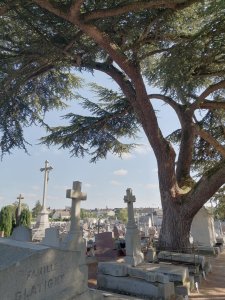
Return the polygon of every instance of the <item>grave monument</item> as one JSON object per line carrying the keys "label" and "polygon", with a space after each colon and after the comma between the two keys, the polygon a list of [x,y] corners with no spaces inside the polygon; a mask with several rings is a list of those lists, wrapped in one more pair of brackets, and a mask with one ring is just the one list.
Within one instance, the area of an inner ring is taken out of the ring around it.
{"label": "grave monument", "polygon": [[127,203],[128,211],[128,221],[126,229],[125,239],[126,243],[126,253],[125,262],[133,266],[135,266],[139,264],[144,261],[144,256],[142,252],[141,251],[141,243],[139,231],[134,218],[133,202],[137,201],[136,200],[135,196],[132,195],[132,191],[129,187],[126,191],[126,195],[124,197],[124,202]]}
{"label": "grave monument", "polygon": [[46,160],[45,163],[45,167],[40,169],[41,172],[45,171],[44,172],[44,181],[43,194],[42,209],[40,213],[37,218],[37,221],[33,229],[32,234],[33,235],[32,239],[36,241],[41,241],[45,236],[45,229],[48,228],[49,228],[49,224],[48,211],[46,207],[46,200],[47,190],[47,186],[49,179],[49,172],[53,169],[49,164],[48,160]]}
{"label": "grave monument", "polygon": [[214,222],[213,215],[204,207],[202,207],[194,217],[192,222],[191,229],[191,236],[192,234],[194,245],[195,243],[199,250],[203,252],[214,253],[214,247],[216,243],[216,238],[214,226]]}

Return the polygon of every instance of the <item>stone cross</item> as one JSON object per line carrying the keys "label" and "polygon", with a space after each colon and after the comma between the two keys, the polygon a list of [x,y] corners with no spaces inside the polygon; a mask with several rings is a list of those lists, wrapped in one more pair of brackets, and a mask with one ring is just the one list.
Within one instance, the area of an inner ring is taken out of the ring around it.
{"label": "stone cross", "polygon": [[45,167],[40,169],[41,172],[44,171],[44,181],[43,196],[42,209],[46,208],[45,207],[45,202],[47,191],[47,185],[49,178],[49,172],[53,169],[49,164],[48,160],[46,160],[45,163]]}
{"label": "stone cross", "polygon": [[80,231],[80,204],[81,200],[86,200],[87,198],[87,197],[86,193],[82,193],[81,190],[81,182],[77,181],[74,181],[73,184],[73,188],[66,191],[66,198],[70,198],[72,199],[71,216],[71,220],[70,233],[74,233]]}
{"label": "stone cross", "polygon": [[126,195],[124,197],[124,202],[127,203],[128,209],[128,225],[136,224],[135,223],[134,214],[133,203],[134,201],[135,203],[136,199],[134,195],[132,195],[132,189],[130,188],[129,187],[126,191]]}
{"label": "stone cross", "polygon": [[143,254],[141,251],[140,233],[135,222],[134,215],[133,202],[137,201],[134,195],[132,195],[132,190],[133,189],[129,188],[126,190],[126,194],[124,197],[124,202],[127,203],[128,207],[128,221],[126,229],[125,239],[126,243],[126,253],[125,262],[130,265],[135,266],[143,262],[144,258]]}
{"label": "stone cross", "polygon": [[17,215],[17,219],[18,221],[21,214],[21,200],[25,199],[24,198],[20,193],[19,196],[16,198],[19,200],[18,205]]}

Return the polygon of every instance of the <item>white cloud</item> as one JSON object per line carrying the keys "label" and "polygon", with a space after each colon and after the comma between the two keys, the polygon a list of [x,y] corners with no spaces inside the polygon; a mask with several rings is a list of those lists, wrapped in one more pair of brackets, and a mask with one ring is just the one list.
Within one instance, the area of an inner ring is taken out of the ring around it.
{"label": "white cloud", "polygon": [[124,169],[119,169],[117,170],[116,170],[112,173],[115,175],[119,176],[123,176],[127,175],[128,171]]}
{"label": "white cloud", "polygon": [[110,184],[116,186],[120,186],[122,184],[120,182],[113,180],[112,181],[111,179]]}
{"label": "white cloud", "polygon": [[145,187],[147,189],[158,189],[159,187],[159,185],[157,184],[153,184],[149,183],[151,184],[146,184]]}
{"label": "white cloud", "polygon": [[153,168],[152,171],[153,173],[157,173],[158,172],[158,168]]}
{"label": "white cloud", "polygon": [[151,151],[150,146],[146,145],[138,145],[134,148],[134,152],[138,154],[144,155],[150,152]]}
{"label": "white cloud", "polygon": [[134,157],[135,156],[130,153],[123,153],[121,156],[122,159],[124,160],[128,160],[134,158]]}

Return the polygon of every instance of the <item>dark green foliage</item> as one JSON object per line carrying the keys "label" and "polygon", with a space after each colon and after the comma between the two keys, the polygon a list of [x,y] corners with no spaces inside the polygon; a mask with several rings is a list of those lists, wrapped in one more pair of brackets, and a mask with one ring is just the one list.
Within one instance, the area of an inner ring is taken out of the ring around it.
{"label": "dark green foliage", "polygon": [[7,237],[11,235],[12,227],[12,220],[13,222],[12,215],[12,210],[11,206],[6,206],[2,208],[0,214],[0,230],[3,231],[4,231],[4,235]]}
{"label": "dark green foliage", "polygon": [[32,218],[36,218],[40,212],[42,208],[42,206],[39,200],[38,200],[35,205],[33,209],[32,210]]}
{"label": "dark green foliage", "polygon": [[147,64],[145,73],[151,82],[155,82],[156,87],[161,87],[164,92],[176,97],[176,100],[184,103],[193,101],[190,96],[194,93],[211,84],[219,81],[225,77],[225,58],[224,53],[225,47],[224,43],[225,33],[225,8],[224,1],[208,1],[207,4],[200,3],[189,8],[181,12],[178,12],[173,16],[173,20],[169,20],[167,33],[168,45],[168,50],[159,55],[149,59],[149,63]]}
{"label": "dark green foliage", "polygon": [[60,145],[62,146],[59,148],[67,148],[71,149],[70,154],[76,156],[83,156],[89,153],[92,157],[91,161],[94,162],[100,158],[106,158],[107,153],[110,151],[113,153],[120,155],[125,152],[128,152],[134,145],[120,142],[119,138],[125,137],[134,138],[139,129],[139,125],[137,121],[132,107],[122,94],[114,92],[105,88],[96,85],[92,85],[92,90],[98,95],[98,103],[95,103],[85,98],[80,97],[82,107],[90,112],[91,116],[82,116],[71,113],[66,115],[65,118],[70,120],[70,125],[66,126],[56,127],[49,130],[50,134],[41,141],[49,146],[53,144]]}
{"label": "dark green foliage", "polygon": [[20,218],[19,221],[19,225],[24,225],[22,226],[30,227],[31,225],[31,214],[29,210],[30,209],[23,209],[21,212]]}
{"label": "dark green foliage", "polygon": [[[0,58],[1,62],[0,73],[0,84],[1,88],[0,95],[0,113],[1,117],[0,124],[0,150],[2,154],[9,153],[16,147],[26,150],[26,142],[23,136],[23,128],[33,124],[44,125],[44,116],[46,112],[54,108],[59,109],[65,107],[63,100],[70,100],[73,94],[71,90],[79,85],[80,82],[78,78],[71,74],[66,63],[61,66],[58,59],[61,52],[51,41],[54,37],[46,37],[44,31],[48,30],[53,34],[50,29],[40,23],[39,29],[34,26],[35,20],[37,21],[37,9],[33,11],[26,8],[27,9],[17,11],[17,9],[13,10],[8,17],[0,18]],[[31,18],[27,19],[27,14],[32,14]]]}
{"label": "dark green foliage", "polygon": [[121,221],[125,224],[127,223],[128,219],[128,212],[126,208],[120,208],[116,210],[115,215],[119,221]]}

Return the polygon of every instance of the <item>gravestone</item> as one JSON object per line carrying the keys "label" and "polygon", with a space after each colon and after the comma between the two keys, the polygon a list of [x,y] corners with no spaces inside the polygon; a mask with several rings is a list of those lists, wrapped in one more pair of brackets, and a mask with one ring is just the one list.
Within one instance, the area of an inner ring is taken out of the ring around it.
{"label": "gravestone", "polygon": [[193,238],[193,242],[197,245],[198,249],[204,252],[204,251],[214,253],[214,248],[213,248],[216,242],[216,238],[215,234],[214,223],[213,215],[204,207],[202,207],[194,217],[192,222],[191,229],[191,234]]}
{"label": "gravestone", "polygon": [[45,231],[45,236],[41,242],[41,244],[53,247],[58,247],[60,246],[60,242],[59,229],[55,227],[50,227],[52,228],[47,228]]}
{"label": "gravestone", "polygon": [[125,239],[126,243],[126,253],[125,262],[132,265],[133,266],[135,266],[144,261],[144,256],[142,252],[141,251],[141,243],[140,234],[134,218],[133,202],[135,202],[136,201],[135,196],[132,195],[132,191],[129,187],[126,191],[126,195],[124,197],[124,202],[127,203],[128,209],[128,221],[126,229]]}
{"label": "gravestone", "polygon": [[20,225],[20,226],[14,228],[11,236],[10,237],[11,239],[19,241],[30,242],[32,241],[32,230],[24,226]]}
{"label": "gravestone", "polygon": [[112,258],[110,259],[115,259],[117,255],[115,248],[112,232],[103,232],[95,235],[95,246],[96,244],[95,256],[102,259],[102,260]]}

